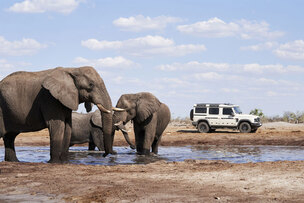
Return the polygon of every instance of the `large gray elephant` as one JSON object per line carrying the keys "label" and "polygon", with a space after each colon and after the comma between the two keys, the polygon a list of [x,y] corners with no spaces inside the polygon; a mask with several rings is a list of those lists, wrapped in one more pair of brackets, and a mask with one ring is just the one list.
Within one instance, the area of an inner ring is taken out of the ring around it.
{"label": "large gray elephant", "polygon": [[151,147],[154,154],[158,154],[158,147],[161,140],[162,134],[165,129],[170,121],[171,114],[169,108],[164,104],[159,101],[153,94],[146,92],[143,92],[135,94],[125,94],[121,96],[117,103],[116,107],[126,110],[122,112],[114,112],[113,118],[115,125],[119,125],[122,123],[125,125],[128,121],[132,120],[133,122],[135,137],[136,147],[137,153],[146,155],[150,153]]}
{"label": "large gray elephant", "polygon": [[[95,150],[95,147],[97,147],[99,151],[104,151],[103,137],[103,133],[102,128],[103,128],[100,111],[96,110],[95,112],[91,113],[83,114],[75,112],[72,113],[72,132],[71,137],[70,146],[74,146],[72,145],[77,144],[89,143],[89,150]],[[115,126],[115,128],[113,124],[113,131],[117,130],[121,130],[127,142],[133,150],[135,147],[131,142],[124,125]],[[86,104],[87,111],[89,110],[87,105]]]}
{"label": "large gray elephant", "polygon": [[58,67],[58,68],[37,72],[16,72],[9,75],[0,82],[0,138],[3,137],[5,148],[5,161],[18,161],[16,156],[14,142],[17,135],[22,132],[30,132],[48,128],[50,136],[50,163],[66,161],[70,142],[72,127],[72,110],[77,110],[80,103],[87,102],[97,105],[102,115],[105,154],[113,153],[112,146],[112,105],[110,97],[103,81],[95,69],[91,67],[67,68]]}

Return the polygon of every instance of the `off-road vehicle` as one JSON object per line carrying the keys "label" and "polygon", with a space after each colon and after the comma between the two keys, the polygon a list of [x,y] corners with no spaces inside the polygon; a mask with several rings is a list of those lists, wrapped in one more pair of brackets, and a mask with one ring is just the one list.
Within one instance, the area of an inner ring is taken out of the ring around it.
{"label": "off-road vehicle", "polygon": [[236,129],[243,133],[254,133],[258,128],[262,126],[261,122],[259,117],[255,115],[243,114],[238,105],[229,104],[223,103],[225,104],[205,103],[201,103],[199,104],[195,104],[190,112],[190,118],[193,122],[191,123],[199,130],[197,131],[206,133],[215,131],[216,129],[225,128]]}

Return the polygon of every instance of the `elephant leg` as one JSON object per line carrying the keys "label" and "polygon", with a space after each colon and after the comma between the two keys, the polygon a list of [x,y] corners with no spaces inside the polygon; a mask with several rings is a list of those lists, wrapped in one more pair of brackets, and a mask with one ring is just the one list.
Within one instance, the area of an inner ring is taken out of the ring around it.
{"label": "elephant leg", "polygon": [[72,120],[70,115],[66,120],[65,123],[65,128],[62,147],[62,152],[60,156],[61,161],[67,161],[68,159],[68,153],[70,144],[72,129]]}
{"label": "elephant leg", "polygon": [[89,145],[91,145],[91,150],[94,150],[97,145],[98,150],[100,151],[104,151],[103,137],[103,133],[101,129],[97,128],[92,128],[91,134],[90,141]]}
{"label": "elephant leg", "polygon": [[63,121],[59,120],[51,120],[53,121],[49,121],[49,125],[50,143],[50,158],[49,163],[61,163],[61,159],[60,159],[63,148],[63,142],[65,131],[65,124]]}
{"label": "elephant leg", "polygon": [[158,148],[159,144],[161,141],[161,139],[162,135],[158,136],[156,136],[152,144],[152,151],[154,154],[158,154]]}
{"label": "elephant leg", "polygon": [[88,150],[90,151],[94,151],[96,147],[96,145],[95,145],[93,140],[91,140],[89,141]]}
{"label": "elephant leg", "polygon": [[139,125],[134,122],[134,130],[135,138],[136,150],[138,154],[143,154],[143,145],[145,136],[145,132]]}
{"label": "elephant leg", "polygon": [[142,149],[143,154],[148,155],[150,154],[150,150],[153,142],[156,136],[156,128],[157,120],[155,115],[147,126],[145,126],[145,132],[143,144],[143,151]]}
{"label": "elephant leg", "polygon": [[19,161],[16,156],[15,147],[14,143],[16,136],[20,133],[6,133],[3,138],[5,147],[5,161],[17,162]]}
{"label": "elephant leg", "polygon": [[144,137],[145,137],[143,144],[142,154],[147,155],[151,154],[150,153],[150,151],[152,144],[153,141],[155,136],[155,130],[151,129],[151,130],[146,129]]}

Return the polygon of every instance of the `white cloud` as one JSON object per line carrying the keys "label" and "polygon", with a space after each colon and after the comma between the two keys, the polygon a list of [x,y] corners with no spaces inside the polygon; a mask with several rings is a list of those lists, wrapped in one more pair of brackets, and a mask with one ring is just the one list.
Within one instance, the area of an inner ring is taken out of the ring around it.
{"label": "white cloud", "polygon": [[18,62],[12,63],[8,61],[5,59],[0,59],[0,80],[6,76],[7,75],[14,72],[19,71],[25,67],[31,65],[31,64],[23,62]]}
{"label": "white cloud", "polygon": [[259,51],[266,50],[270,50],[278,46],[279,44],[276,42],[264,42],[266,43],[262,43],[254,45],[243,47],[241,47],[241,50]]}
{"label": "white cloud", "polygon": [[213,18],[206,21],[201,21],[193,24],[187,25],[181,25],[176,28],[180,31],[184,33],[191,34],[204,37],[213,37],[217,38],[222,37],[234,36],[236,32],[241,28],[238,27],[240,26],[235,23],[227,23],[218,18]]}
{"label": "white cloud", "polygon": [[269,29],[269,25],[267,22],[263,21],[261,22],[244,20],[245,19],[238,21],[238,25],[239,24],[241,28],[239,33],[236,34],[240,34],[241,38],[246,39],[275,39],[283,36],[284,34],[283,32],[279,31],[270,31]]}
{"label": "white cloud", "polygon": [[271,64],[267,65],[253,64],[246,64],[244,65],[243,66],[243,70],[246,72],[248,72],[260,74],[267,72],[274,73],[302,73],[304,72],[304,68],[300,66],[294,66],[292,65],[284,66],[280,64]]}
{"label": "white cloud", "polygon": [[287,71],[285,67],[284,66],[280,64],[274,65],[268,65],[252,64],[246,64],[243,66],[243,70],[246,72],[248,72],[260,74],[264,73],[266,71],[279,73],[283,73]]}
{"label": "white cloud", "polygon": [[242,74],[243,73],[248,73],[248,72],[257,74],[272,73],[276,73],[280,74],[285,73],[303,73],[304,71],[304,67],[300,66],[291,65],[285,66],[281,64],[271,64],[263,65],[255,63],[249,64],[235,64],[223,63],[201,62],[195,61],[191,61],[186,63],[181,63],[165,64],[157,66],[154,68],[156,69],[169,72],[170,71],[188,71],[193,72],[208,71],[215,72],[213,71],[220,72],[226,72]]}
{"label": "white cloud", "polygon": [[97,59],[87,59],[82,57],[78,57],[74,59],[74,63],[82,65],[87,65],[92,66],[98,68],[122,68],[120,69],[126,68],[137,67],[138,65],[132,61],[125,58],[121,56],[119,56],[112,58],[113,57],[109,57]]}
{"label": "white cloud", "polygon": [[77,8],[80,3],[84,1],[85,0],[24,0],[23,2],[17,3],[16,3],[8,9],[8,10],[12,12],[23,13],[43,13],[48,11],[57,12],[65,14],[69,14],[70,13]]}
{"label": "white cloud", "polygon": [[28,38],[24,38],[20,41],[9,41],[4,38],[5,37],[0,36],[0,55],[10,55],[14,56],[25,55],[30,55],[35,53],[41,49],[45,48],[48,46],[44,44],[42,44],[33,39]]}
{"label": "white cloud", "polygon": [[190,62],[182,64],[183,63],[177,63],[161,65],[155,68],[164,71],[178,71],[188,70],[195,71],[208,70],[227,71],[230,67],[230,65],[226,63],[214,63],[206,62],[190,61]]}
{"label": "white cloud", "polygon": [[233,22],[226,23],[226,22],[220,19],[215,17],[210,19],[206,21],[202,21],[187,25],[181,25],[177,27],[180,32],[197,36],[204,37],[214,38],[233,37],[240,37],[243,39],[251,39],[255,38],[264,40],[265,39],[274,39],[283,36],[284,34],[283,32],[275,31],[269,31],[269,24],[264,21],[260,22],[244,20],[241,20]]}
{"label": "white cloud", "polygon": [[194,74],[194,78],[198,79],[199,80],[218,80],[223,78],[223,76],[215,72],[208,72],[204,73],[200,73]]}
{"label": "white cloud", "polygon": [[172,39],[164,38],[160,36],[154,36],[148,35],[148,36],[120,41],[100,41],[96,39],[91,39],[85,40],[81,42],[82,46],[86,47],[93,50],[116,50],[120,52],[123,52],[130,55],[139,56],[161,55],[174,56],[180,56],[192,53],[204,51],[207,50],[205,46],[201,44],[197,45],[190,44],[182,45],[175,45],[175,43]]}
{"label": "white cloud", "polygon": [[294,40],[296,41],[285,43],[286,44],[281,44],[274,52],[278,57],[282,58],[300,60],[304,60],[304,41],[302,40]]}
{"label": "white cloud", "polygon": [[259,83],[262,83],[263,85],[267,84],[265,85],[275,85],[279,84],[279,82],[273,79],[264,78],[260,78],[256,81]]}
{"label": "white cloud", "polygon": [[8,61],[4,59],[0,59],[0,65],[1,69],[0,67],[1,72],[4,72],[13,70],[15,67],[13,64],[8,63]]}
{"label": "white cloud", "polygon": [[179,18],[167,16],[159,16],[154,18],[148,17],[150,16],[145,17],[142,15],[138,15],[136,16],[132,16],[128,18],[120,18],[113,21],[114,25],[121,28],[122,30],[131,31],[137,32],[147,30],[159,30],[163,29],[168,25],[166,24],[172,23],[181,22],[181,19]]}
{"label": "white cloud", "polygon": [[239,89],[233,88],[221,88],[221,91],[227,93],[238,93],[241,91]]}

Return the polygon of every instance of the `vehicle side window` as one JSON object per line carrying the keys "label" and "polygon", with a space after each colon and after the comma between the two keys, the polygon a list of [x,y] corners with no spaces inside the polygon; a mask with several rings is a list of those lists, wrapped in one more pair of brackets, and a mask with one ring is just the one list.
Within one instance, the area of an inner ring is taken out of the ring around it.
{"label": "vehicle side window", "polygon": [[195,113],[207,113],[207,108],[195,108]]}
{"label": "vehicle side window", "polygon": [[232,115],[233,113],[232,109],[230,108],[223,108],[223,115]]}
{"label": "vehicle side window", "polygon": [[209,108],[209,114],[218,115],[219,113],[219,108]]}

